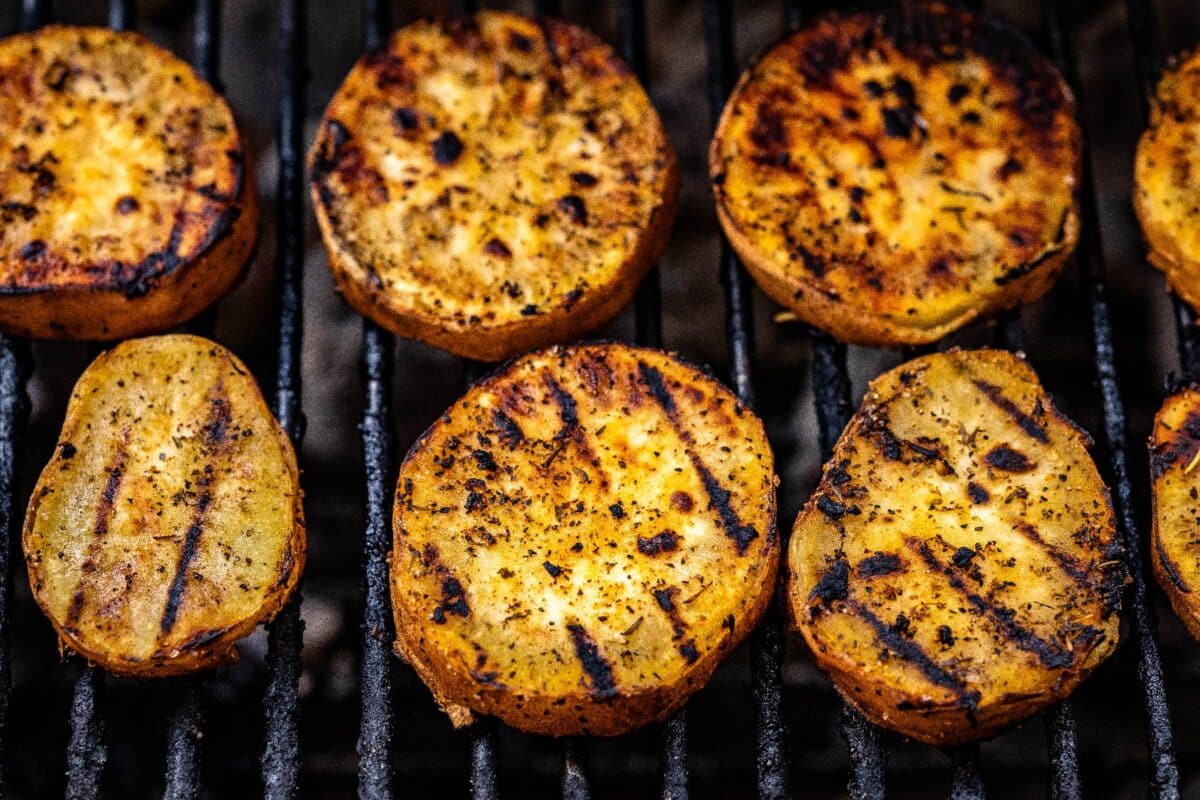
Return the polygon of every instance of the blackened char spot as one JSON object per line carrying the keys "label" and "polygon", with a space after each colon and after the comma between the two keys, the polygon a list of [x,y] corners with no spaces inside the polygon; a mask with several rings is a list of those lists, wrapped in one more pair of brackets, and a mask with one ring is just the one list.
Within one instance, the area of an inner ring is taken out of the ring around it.
{"label": "blackened char spot", "polygon": [[890,553],[877,553],[861,560],[858,565],[858,572],[861,577],[872,578],[894,573],[903,569],[903,562],[897,555]]}
{"label": "blackened char spot", "polygon": [[990,495],[986,489],[974,481],[969,481],[967,485],[967,494],[973,504],[983,504],[989,502]]}
{"label": "blackened char spot", "polygon": [[678,647],[680,653],[689,664],[693,664],[699,659],[699,653],[695,646],[694,640],[689,640]]}
{"label": "blackened char spot", "polygon": [[543,567],[552,578],[556,578],[563,573],[563,568],[547,560],[543,562]]}
{"label": "blackened char spot", "polygon": [[846,505],[831,498],[828,495],[822,494],[817,497],[816,506],[828,519],[835,521],[839,520],[847,514],[848,510]]}
{"label": "blackened char spot", "polygon": [[911,134],[915,119],[912,109],[905,107],[885,108],[882,113],[885,133],[890,137],[907,139]]}
{"label": "blackened char spot", "polygon": [[1004,444],[995,447],[985,455],[985,462],[996,469],[1017,473],[1029,472],[1035,468],[1034,464],[1022,453]]}
{"label": "blackened char spot", "polygon": [[418,129],[420,125],[420,119],[418,113],[413,109],[409,107],[400,107],[395,110],[392,117],[393,123],[397,131],[401,135],[412,132]]}
{"label": "blackened char spot", "polygon": [[62,442],[59,446],[60,456],[64,459],[71,459],[77,454],[77,448],[70,442]]}
{"label": "blackened char spot", "polygon": [[955,638],[951,629],[948,625],[940,625],[937,632],[939,643],[945,647],[949,647],[953,646],[955,642]]}
{"label": "blackened char spot", "polygon": [[619,519],[625,518],[626,514],[621,503],[617,502],[609,506],[609,510],[614,519]]}
{"label": "blackened char spot", "polygon": [[432,151],[435,162],[442,166],[448,166],[457,161],[463,151],[464,147],[462,142],[457,135],[450,131],[445,131],[435,139],[432,145]]}
{"label": "blackened char spot", "polygon": [[952,104],[956,104],[969,94],[969,89],[966,85],[959,83],[951,86],[947,93],[947,99]]}
{"label": "blackened char spot", "polygon": [[18,251],[18,256],[24,260],[35,260],[45,253],[47,246],[43,240],[32,240],[23,245]]}
{"label": "blackened char spot", "polygon": [[471,615],[462,584],[456,578],[448,574],[443,576],[441,588],[442,592],[442,600],[432,613],[432,618],[435,623],[442,624],[446,623],[446,614],[453,614],[465,618]]}
{"label": "blackened char spot", "polygon": [[834,36],[813,37],[800,54],[799,70],[809,84],[820,87],[829,85],[834,74],[844,69],[848,62],[850,54]]}
{"label": "blackened char spot", "polygon": [[501,441],[511,449],[516,447],[524,441],[525,435],[519,424],[501,409],[494,409],[493,414],[493,420],[498,430]]}
{"label": "blackened char spot", "polygon": [[574,224],[585,225],[588,218],[585,203],[578,195],[568,195],[559,199],[556,204],[557,209],[565,214]]}
{"label": "blackened char spot", "polygon": [[136,211],[140,208],[139,202],[133,197],[129,195],[120,197],[115,205],[115,212],[121,215],[127,215]]}
{"label": "blackened char spot", "polygon": [[596,185],[598,179],[591,174],[586,172],[574,172],[569,176],[573,184],[580,187],[587,188]]}
{"label": "blackened char spot", "polygon": [[576,655],[591,685],[591,695],[598,700],[609,700],[616,697],[618,693],[611,665],[603,656],[595,642],[583,626],[577,623],[566,625],[572,638]]}
{"label": "blackened char spot", "polygon": [[952,556],[952,563],[961,569],[966,569],[970,564],[972,560],[976,555],[976,551],[967,547],[959,547]]}
{"label": "blackened char spot", "polygon": [[640,553],[652,556],[677,550],[678,544],[678,538],[676,532],[669,530],[665,530],[649,538],[637,537],[637,548]]}
{"label": "blackened char spot", "polygon": [[824,261],[803,246],[797,246],[796,251],[800,258],[804,267],[817,278],[823,277],[826,273],[826,269]]}
{"label": "blackened char spot", "polygon": [[809,601],[819,600],[826,605],[835,601],[845,600],[848,596],[849,563],[843,558],[839,557],[829,565],[828,569],[817,583],[810,595]]}
{"label": "blackened char spot", "polygon": [[491,453],[485,450],[480,449],[473,451],[472,455],[476,462],[478,467],[483,470],[489,472],[493,472],[497,470],[498,466]]}
{"label": "blackened char spot", "polygon": [[503,241],[496,237],[491,237],[485,244],[483,248],[484,254],[500,258],[510,258],[512,254],[510,249]]}

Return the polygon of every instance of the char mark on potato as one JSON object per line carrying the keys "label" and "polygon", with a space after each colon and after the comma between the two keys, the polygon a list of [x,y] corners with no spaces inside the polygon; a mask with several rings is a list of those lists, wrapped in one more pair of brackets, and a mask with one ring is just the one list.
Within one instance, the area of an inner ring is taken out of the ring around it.
{"label": "char mark on potato", "polygon": [[121,431],[113,461],[108,470],[108,475],[97,506],[92,536],[88,546],[88,555],[83,566],[83,570],[74,592],[67,616],[68,624],[74,625],[81,617],[87,596],[86,585],[87,577],[99,556],[102,541],[107,535],[110,522],[113,514],[115,501],[124,477],[129,432],[127,428]]}
{"label": "char mark on potato", "polygon": [[998,386],[983,380],[973,379],[973,383],[987,399],[1013,419],[1023,431],[1036,440],[1044,444],[1049,444],[1049,438],[1045,428],[1031,416],[1018,407]]}
{"label": "char mark on potato", "polygon": [[599,700],[611,700],[617,696],[618,692],[611,664],[606,660],[596,643],[584,627],[576,622],[567,626],[573,642],[575,652],[589,683],[592,696]]}
{"label": "char mark on potato", "polygon": [[643,361],[638,361],[638,368],[641,379],[655,401],[664,412],[671,426],[684,446],[685,452],[699,477],[709,499],[711,509],[715,511],[727,537],[733,540],[740,555],[744,555],[752,542],[760,533],[751,525],[744,524],[731,504],[732,493],[723,487],[698,455],[694,438],[683,426],[676,403],[659,370]]}

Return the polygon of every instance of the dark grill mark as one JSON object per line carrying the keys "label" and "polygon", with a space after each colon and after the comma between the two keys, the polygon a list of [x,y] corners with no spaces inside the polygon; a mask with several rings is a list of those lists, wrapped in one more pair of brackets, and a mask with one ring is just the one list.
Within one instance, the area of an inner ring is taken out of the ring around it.
{"label": "dark grill mark", "polygon": [[206,464],[206,471],[200,481],[202,489],[197,499],[191,524],[187,530],[169,589],[165,608],[160,621],[160,635],[167,636],[174,626],[185,596],[187,579],[191,571],[191,564],[195,558],[211,501],[212,465],[228,443],[227,431],[230,417],[230,408],[222,383],[218,382],[210,395],[209,419],[201,430],[201,456]]}
{"label": "dark grill mark", "polygon": [[972,710],[977,707],[980,697],[979,691],[968,690],[964,683],[933,660],[919,644],[907,638],[900,632],[880,619],[871,611],[856,601],[849,601],[846,606],[866,622],[872,628],[879,643],[898,657],[918,668],[930,683],[954,693],[959,706]]}
{"label": "dark grill mark", "polygon": [[1017,473],[1025,473],[1033,470],[1035,466],[1024,454],[1005,445],[998,445],[987,453],[984,460],[989,465],[1000,470]]}
{"label": "dark grill mark", "polygon": [[1190,460],[1194,446],[1200,438],[1200,414],[1191,412],[1181,427],[1173,432],[1169,439],[1152,447],[1150,455],[1150,464],[1152,477],[1158,480],[1178,460],[1182,458]]}
{"label": "dark grill mark", "polygon": [[1087,568],[1075,557],[1046,542],[1042,537],[1039,530],[1033,525],[1027,522],[1021,522],[1016,525],[1016,529],[1025,537],[1039,546],[1051,559],[1055,561],[1068,576],[1076,583],[1086,588],[1092,587]]}
{"label": "dark grill mark", "polygon": [[601,469],[601,463],[591,446],[579,421],[577,403],[573,395],[553,378],[547,375],[545,381],[552,398],[558,407],[562,425],[555,438],[559,443],[559,447],[546,462],[547,468],[568,441],[573,441],[582,457],[595,468],[601,487],[608,488],[608,477]]}
{"label": "dark grill mark", "polygon": [[877,553],[860,560],[858,567],[858,572],[861,577],[870,578],[882,576],[894,573],[903,569],[903,563],[899,556],[889,553]]}
{"label": "dark grill mark", "polygon": [[1165,551],[1161,537],[1156,537],[1155,543],[1156,553],[1160,564],[1165,574],[1178,591],[1185,593],[1191,593],[1190,588],[1182,578],[1173,562]]}
{"label": "dark grill mark", "polygon": [[709,498],[710,508],[716,511],[727,537],[734,541],[739,554],[745,554],[750,544],[759,534],[753,525],[744,525],[730,502],[732,493],[721,486],[695,451],[695,439],[682,427],[677,406],[659,370],[639,360],[638,366],[641,379],[666,415],[676,433],[685,446],[685,451],[699,476]]}
{"label": "dark grill mark", "polygon": [[598,700],[610,700],[618,694],[611,666],[601,653],[597,645],[581,624],[573,623],[567,626],[573,642],[576,655],[591,685],[591,695]]}
{"label": "dark grill mark", "polygon": [[435,162],[442,166],[448,166],[457,161],[464,149],[462,141],[452,132],[446,130],[432,143],[432,151]]}
{"label": "dark grill mark", "polygon": [[[115,503],[123,478],[127,453],[128,429],[123,429],[117,443],[117,448],[97,507],[94,526],[86,557],[82,567],[82,574],[78,582],[68,612],[67,619],[68,625],[74,625],[81,616],[86,598],[86,576],[91,572],[98,557],[102,543],[107,534]],[[72,457],[75,452],[74,446],[69,443],[63,443],[64,458],[70,458],[65,453],[65,448],[70,447]]]}
{"label": "dark grill mark", "polygon": [[666,552],[676,551],[678,547],[678,538],[676,532],[669,530],[664,531],[649,538],[637,537],[637,550],[644,555],[654,556]]}
{"label": "dark grill mark", "polygon": [[35,260],[44,254],[47,248],[46,243],[42,240],[32,240],[21,247],[18,251],[18,256],[24,260]]}
{"label": "dark grill mark", "polygon": [[523,431],[517,422],[501,409],[494,409],[493,414],[493,420],[499,432],[499,439],[511,449],[521,444],[525,438]]}
{"label": "dark grill mark", "polygon": [[1032,417],[1021,409],[997,386],[985,381],[976,379],[971,382],[995,405],[1011,417],[1026,434],[1044,444],[1049,444],[1049,438],[1045,428]]}
{"label": "dark grill mark", "polygon": [[1072,653],[1065,650],[1056,643],[1047,642],[1019,623],[1013,610],[971,591],[953,567],[941,564],[925,542],[911,538],[907,540],[908,546],[920,555],[932,572],[944,574],[950,586],[960,593],[978,612],[991,618],[997,624],[1000,634],[1015,646],[1036,656],[1044,667],[1050,669],[1068,668],[1075,662]]}

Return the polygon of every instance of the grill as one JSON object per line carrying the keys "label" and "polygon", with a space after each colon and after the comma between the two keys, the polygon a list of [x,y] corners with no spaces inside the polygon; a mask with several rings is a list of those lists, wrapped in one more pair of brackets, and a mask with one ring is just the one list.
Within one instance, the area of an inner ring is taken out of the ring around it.
{"label": "grill", "polygon": [[[1090,366],[1100,402],[1095,422],[1132,578],[1124,605],[1128,631],[1121,651],[1135,662],[1136,685],[1123,688],[1139,695],[1145,724],[1150,798],[1169,800],[1182,796],[1153,603],[1143,562],[1141,512],[1134,486],[1142,478],[1131,470],[1126,408],[1118,380],[1101,217],[1087,156],[1081,190],[1084,230],[1077,253],[1079,317],[1090,324]],[[363,513],[357,762],[357,795],[371,800],[394,797],[407,776],[394,768],[401,731],[392,640],[387,574],[396,417],[394,398],[397,344],[391,335],[366,321],[361,332]],[[310,70],[306,0],[282,0],[267,4],[276,16],[278,103],[274,251],[276,304],[267,329],[276,333],[272,409],[299,449],[306,428],[300,401],[306,216],[303,177],[305,95]],[[26,387],[34,368],[29,343],[0,336],[0,677],[0,746],[10,753],[21,728],[11,721],[14,566],[23,496],[17,466],[43,457],[20,455],[30,407]],[[753,701],[753,767],[719,763],[715,767],[747,778],[746,786],[721,796],[790,799],[798,770],[791,757],[807,744],[790,734],[785,691],[786,641],[783,615],[776,601],[750,640],[749,684],[721,689]],[[300,715],[303,622],[299,592],[268,629],[262,686],[261,779],[244,793],[282,799],[296,797],[302,774]],[[135,686],[134,692],[164,709],[165,768],[157,784],[172,800],[205,797],[201,766],[206,700],[225,678],[221,674]],[[111,747],[120,748],[122,764],[129,764],[128,747],[105,736],[105,674],[79,663],[69,707],[65,794],[71,799],[100,798]],[[723,292],[729,382],[742,402],[755,408],[755,332],[752,285],[730,247],[722,239],[717,267]],[[848,349],[817,330],[805,330],[819,453],[824,461],[852,410]],[[851,798],[885,798],[892,739],[844,705],[835,711],[836,728],[844,740],[849,769],[843,779]],[[689,749],[689,728],[717,728],[718,720],[683,709],[659,728],[658,787],[643,786],[637,796],[656,792],[671,800],[718,795],[688,777],[695,753]],[[703,9],[708,101],[714,124],[737,72],[733,38],[738,9],[727,0],[706,0]],[[1059,800],[1084,797],[1075,714],[1068,700],[1044,713],[1049,797]],[[486,719],[449,746],[461,749],[472,797],[483,800],[501,797],[505,743],[517,738]],[[1126,11],[1143,119],[1159,65],[1154,5],[1128,0]],[[1065,0],[1041,3],[1040,42],[1077,90],[1082,120],[1093,98],[1081,89]],[[197,0],[191,8],[192,60],[200,74],[220,87],[221,5],[217,0]],[[652,92],[656,83],[650,71],[644,0],[613,3],[619,51]],[[921,797],[948,784],[951,798],[984,798],[985,788],[978,745],[948,749],[949,770],[929,777]],[[568,739],[556,744],[562,798],[581,800],[592,797],[591,741]],[[655,269],[638,292],[633,313],[633,338],[642,345],[663,345],[662,287]],[[1174,300],[1179,374],[1188,381],[1200,377],[1200,340],[1189,308]],[[363,48],[379,47],[391,25],[388,2],[362,0]],[[1025,348],[1022,320],[1014,313],[975,335],[1012,350]],[[54,21],[48,0],[24,0],[14,12],[24,30]],[[780,35],[823,7],[792,0],[779,7]],[[106,22],[114,28],[134,28],[138,18],[134,0],[111,0]],[[562,16],[559,2],[540,0],[536,12]],[[211,335],[215,318],[208,314],[189,327]],[[463,363],[468,384],[484,372],[482,364]],[[470,13],[475,3],[457,2],[444,9],[450,13]],[[257,709],[241,707],[245,725],[258,724]],[[183,12],[154,6],[155,21]],[[12,782],[0,771],[0,792],[13,795]],[[523,786],[508,786],[504,796],[524,797]],[[233,796],[225,783],[214,796]],[[310,525],[310,538],[327,534]],[[792,520],[781,515],[782,535]],[[690,132],[707,138],[710,128]]]}

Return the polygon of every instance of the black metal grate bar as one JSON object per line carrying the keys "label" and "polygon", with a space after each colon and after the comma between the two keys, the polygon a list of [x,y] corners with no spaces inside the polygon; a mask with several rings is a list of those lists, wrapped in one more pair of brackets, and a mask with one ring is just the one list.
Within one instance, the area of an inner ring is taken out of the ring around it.
{"label": "black metal grate bar", "polygon": [[[1084,237],[1080,240],[1079,259],[1087,285],[1093,329],[1095,367],[1103,403],[1104,433],[1109,455],[1118,521],[1125,544],[1125,561],[1132,580],[1126,598],[1138,663],[1137,667],[1147,716],[1151,769],[1150,797],[1160,800],[1176,800],[1179,796],[1179,779],[1161,661],[1155,631],[1155,621],[1149,598],[1127,460],[1128,444],[1125,409],[1118,382],[1112,330],[1106,291],[1104,256],[1099,232],[1097,207],[1089,154],[1085,151],[1081,189]],[[1044,3],[1046,37],[1055,61],[1072,86],[1078,86],[1070,40],[1063,29],[1061,0]],[[1079,118],[1087,119],[1081,109]]]}
{"label": "black metal grate bar", "polygon": [[52,16],[52,7],[51,0],[22,0],[21,27],[23,31],[30,31],[48,24]]}
{"label": "black metal grate bar", "polygon": [[662,800],[685,800],[689,797],[688,734],[688,709],[684,707],[671,716],[665,723],[663,735],[662,765],[663,779]]}
{"label": "black metal grate bar", "polygon": [[481,719],[476,722],[471,730],[472,739],[471,758],[471,792],[473,800],[497,800],[499,796],[497,776],[496,749],[494,726],[494,721],[490,719]]}
{"label": "black metal grate bar", "polygon": [[953,800],[985,800],[986,796],[985,788],[979,773],[979,748],[977,744],[969,744],[948,749],[952,765],[951,791],[950,795]]}
{"label": "black metal grate bar", "polygon": [[[17,501],[16,453],[22,439],[29,410],[26,385],[31,363],[28,344],[0,334],[0,627],[0,734],[0,756],[6,751],[12,682],[11,659],[11,609],[15,519],[20,512]],[[0,767],[0,796],[5,796],[7,788],[5,771]]]}
{"label": "black metal grate bar", "polygon": [[[306,53],[306,0],[284,0],[280,4],[279,22],[280,30],[281,91],[278,134],[280,169],[277,188],[277,249],[276,262],[278,313],[277,365],[273,411],[298,452],[304,435],[304,420],[301,408],[301,352],[303,325],[302,287],[304,254],[303,153],[304,91],[307,78]],[[265,743],[261,759],[264,795],[269,800],[290,800],[296,796],[300,765],[298,690],[302,665],[301,654],[304,627],[300,614],[301,596],[298,590],[269,627],[267,662],[269,677],[264,697]]]}
{"label": "black metal grate bar", "polygon": [[1048,750],[1050,754],[1050,780],[1049,800],[1082,800],[1082,788],[1079,773],[1076,726],[1073,711],[1069,701],[1063,701],[1046,712],[1044,716]]}
{"label": "black metal grate bar", "polygon": [[220,0],[196,0],[194,23],[194,42],[193,63],[198,74],[216,88],[218,92],[224,91],[219,76],[220,44]]}
{"label": "black metal grate bar", "polygon": [[196,800],[200,795],[199,786],[200,743],[204,718],[201,694],[201,678],[180,678],[172,698],[172,706],[169,712],[167,754],[164,800]]}
{"label": "black metal grate bar", "polygon": [[115,30],[125,30],[132,29],[136,24],[136,3],[132,0],[110,0],[108,7],[108,13],[107,18],[109,27]]}
{"label": "black metal grate bar", "polygon": [[562,750],[563,757],[562,790],[563,800],[590,800],[591,796],[590,783],[582,763],[581,755],[579,751],[579,741],[574,738],[563,739]]}
{"label": "black metal grate bar", "polygon": [[85,666],[75,684],[70,714],[70,736],[67,752],[67,781],[65,793],[66,800],[95,800],[101,796],[102,777],[107,758],[107,750],[103,743],[104,732],[102,719],[97,713],[104,687],[104,673],[97,668]]}

